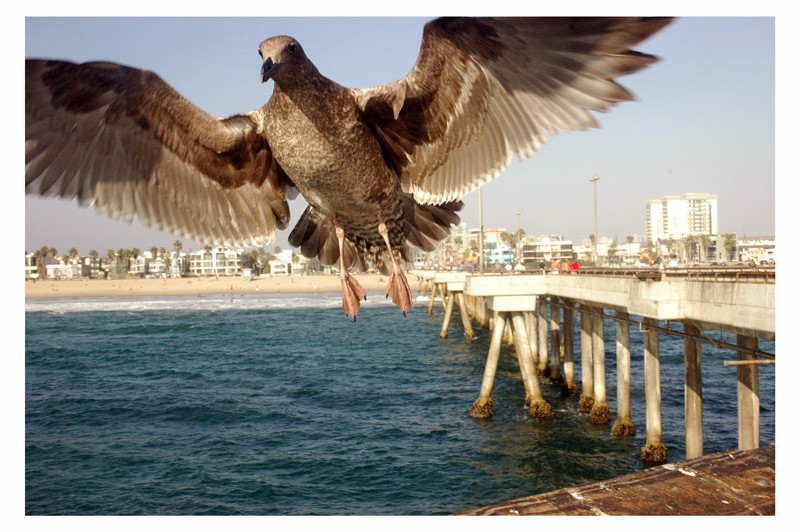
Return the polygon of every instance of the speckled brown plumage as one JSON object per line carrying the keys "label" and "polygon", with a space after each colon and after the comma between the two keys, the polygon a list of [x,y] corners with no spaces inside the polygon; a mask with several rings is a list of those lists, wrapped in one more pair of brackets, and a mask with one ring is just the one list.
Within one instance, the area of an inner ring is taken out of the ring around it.
{"label": "speckled brown plumage", "polygon": [[195,107],[153,73],[111,63],[73,63],[43,60],[26,60],[26,193],[73,198],[125,221],[137,216],[146,224],[203,242],[234,245],[259,245],[273,241],[275,228],[284,229],[289,223],[288,201],[298,190],[309,203],[289,237],[304,255],[341,266],[345,303],[344,310],[355,318],[361,293],[346,272],[373,263],[392,277],[387,293],[405,312],[410,305],[410,290],[398,264],[411,244],[429,251],[447,235],[451,224],[457,223],[463,195],[498,175],[515,157],[528,158],[549,135],[597,126],[591,111],[603,111],[632,97],[615,79],[650,65],[656,58],[630,49],[669,23],[663,18],[533,18],[487,19],[458,18],[433,20],[425,26],[419,55],[411,73],[394,83],[362,89],[346,88],[320,74],[295,38],[277,36],[261,42],[262,81],[274,80],[274,93],[264,106],[244,114],[220,120]]}

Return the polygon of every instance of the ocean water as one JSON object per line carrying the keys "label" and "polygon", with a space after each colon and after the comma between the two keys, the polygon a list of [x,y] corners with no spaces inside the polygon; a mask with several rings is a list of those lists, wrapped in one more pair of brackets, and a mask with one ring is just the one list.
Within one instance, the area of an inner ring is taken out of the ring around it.
{"label": "ocean water", "polygon": [[[441,307],[428,317],[426,301],[418,301],[406,318],[379,295],[371,295],[355,324],[341,313],[339,294],[289,296],[259,295],[78,300],[33,300],[25,303],[25,511],[27,515],[442,515],[571,486],[610,478],[643,469],[639,456],[645,439],[642,335],[632,326],[632,410],[637,436],[616,439],[608,426],[593,426],[577,408],[577,398],[561,398],[560,386],[540,381],[556,416],[545,420],[530,419],[523,405],[524,391],[512,347],[504,347],[493,392],[494,416],[489,420],[473,420],[466,413],[478,394],[490,335],[481,329],[476,340],[465,339],[458,317],[454,317],[448,339],[440,340]],[[736,353],[703,345],[705,453],[736,449],[736,368],[722,365]],[[670,462],[684,459],[683,339],[661,334],[662,426]],[[775,366],[760,366],[761,439],[764,444],[775,441]],[[607,398],[613,414],[616,401],[613,322],[606,320]],[[760,342],[761,349],[774,353],[774,343]],[[576,352],[576,378],[580,379],[580,357]]]}

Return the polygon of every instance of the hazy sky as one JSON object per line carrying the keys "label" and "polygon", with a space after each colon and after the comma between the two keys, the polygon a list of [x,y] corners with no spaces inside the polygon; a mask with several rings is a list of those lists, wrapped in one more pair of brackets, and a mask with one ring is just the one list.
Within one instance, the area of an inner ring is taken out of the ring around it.
{"label": "hazy sky", "polygon": [[[775,19],[771,17],[742,17],[693,16],[681,18],[636,49],[659,56],[661,61],[644,71],[621,80],[638,98],[597,116],[602,128],[554,136],[532,158],[515,163],[496,180],[483,188],[484,226],[516,229],[518,221],[528,235],[559,234],[578,242],[594,232],[592,174],[598,174],[598,234],[625,240],[626,236],[645,233],[645,204],[647,200],[693,192],[718,194],[720,231],[754,236],[775,234]],[[25,56],[83,61],[108,60],[155,71],[192,102],[212,114],[226,116],[260,107],[272,93],[273,85],[259,83],[260,60],[256,47],[263,38],[282,33],[298,38],[309,57],[324,75],[346,86],[361,87],[387,83],[405,75],[415,62],[425,18],[394,17],[384,18],[51,18],[29,17],[25,19]],[[82,253],[123,248],[171,247],[178,237],[132,224],[115,222],[71,201],[25,197],[25,249],[31,251],[46,245],[63,254],[72,246]],[[470,228],[478,226],[477,192],[466,195],[462,218]],[[292,205],[292,220],[296,221],[305,203],[298,199]],[[278,234],[277,244],[287,248],[288,229]],[[181,238],[185,249],[202,247],[200,243]]]}

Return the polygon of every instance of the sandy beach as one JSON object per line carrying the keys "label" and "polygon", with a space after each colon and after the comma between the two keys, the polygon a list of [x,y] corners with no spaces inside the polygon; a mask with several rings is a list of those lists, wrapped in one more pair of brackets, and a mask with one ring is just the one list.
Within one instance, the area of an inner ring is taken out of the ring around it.
{"label": "sandy beach", "polygon": [[[338,275],[311,275],[307,276],[264,276],[253,279],[238,277],[198,277],[171,279],[51,280],[25,281],[25,299],[40,298],[64,298],[169,295],[195,295],[229,293],[296,293],[319,292],[339,292],[341,287]],[[388,277],[380,274],[355,274],[355,277],[368,293],[380,292],[384,294]],[[409,275],[409,283],[413,292],[417,291],[417,282],[413,275]]]}

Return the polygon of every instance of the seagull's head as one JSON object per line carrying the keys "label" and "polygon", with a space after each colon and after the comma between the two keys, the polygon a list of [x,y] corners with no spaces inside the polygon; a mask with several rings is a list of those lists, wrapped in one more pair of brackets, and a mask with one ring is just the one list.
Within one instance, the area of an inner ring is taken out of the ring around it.
{"label": "seagull's head", "polygon": [[276,36],[265,40],[259,45],[259,54],[263,62],[261,69],[261,80],[263,84],[272,78],[278,83],[283,79],[287,79],[304,71],[309,62],[299,42],[288,36]]}

